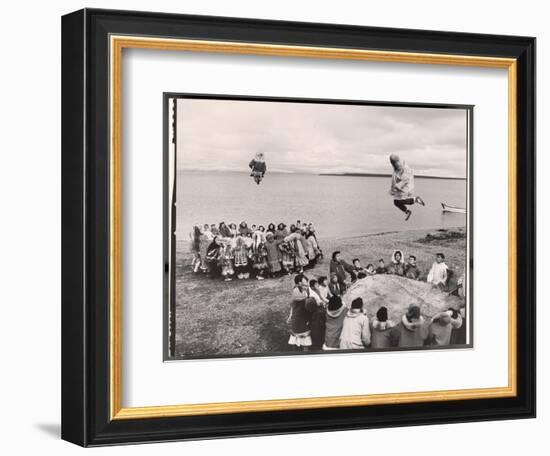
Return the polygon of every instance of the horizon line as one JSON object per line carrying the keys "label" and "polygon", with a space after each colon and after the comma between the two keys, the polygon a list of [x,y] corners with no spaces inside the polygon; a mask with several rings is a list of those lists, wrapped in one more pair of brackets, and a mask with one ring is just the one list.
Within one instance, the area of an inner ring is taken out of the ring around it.
{"label": "horizon line", "polygon": [[[289,171],[273,170],[267,172],[274,174],[302,174],[319,176],[350,177],[391,177],[392,173],[362,172],[322,172],[314,171],[316,172],[300,171]],[[247,170],[243,171],[239,170],[201,169],[195,168],[193,169],[177,169],[176,172],[214,172],[221,173],[226,172],[237,173],[241,173],[245,174],[250,172]],[[415,175],[414,178],[436,179],[467,180],[467,177],[436,175]]]}

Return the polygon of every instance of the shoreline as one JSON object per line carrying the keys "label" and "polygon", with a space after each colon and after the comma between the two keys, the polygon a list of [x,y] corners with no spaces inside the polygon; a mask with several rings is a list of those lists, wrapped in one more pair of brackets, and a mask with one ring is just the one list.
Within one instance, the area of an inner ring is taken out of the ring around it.
{"label": "shoreline", "polygon": [[[443,228],[438,227],[424,228],[419,228],[404,230],[377,231],[368,233],[339,236],[328,236],[326,237],[318,236],[319,242],[328,241],[332,242],[335,241],[340,240],[344,241],[361,238],[368,238],[376,236],[380,236],[394,234],[409,233],[411,234],[416,232],[420,234],[426,232],[450,231],[465,230],[467,226],[463,225],[457,226]],[[181,243],[188,243],[189,239],[179,239],[176,233],[176,244]]]}

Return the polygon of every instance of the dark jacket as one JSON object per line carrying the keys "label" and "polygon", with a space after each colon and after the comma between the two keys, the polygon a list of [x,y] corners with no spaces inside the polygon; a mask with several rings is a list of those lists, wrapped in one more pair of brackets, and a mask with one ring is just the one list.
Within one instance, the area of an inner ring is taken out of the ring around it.
{"label": "dark jacket", "polygon": [[420,276],[420,271],[417,265],[412,265],[408,263],[405,266],[405,275],[406,277],[414,280],[418,280]]}
{"label": "dark jacket", "polygon": [[261,172],[259,173],[265,174],[266,170],[266,163],[264,162],[259,162],[254,159],[249,163],[249,167],[250,167],[252,171],[257,172]]}
{"label": "dark jacket", "polygon": [[337,275],[339,284],[343,286],[345,282],[346,277],[346,273],[349,273],[353,279],[355,277],[354,268],[353,266],[349,264],[344,261],[339,261],[331,260],[330,265],[329,271],[331,274],[334,273]]}

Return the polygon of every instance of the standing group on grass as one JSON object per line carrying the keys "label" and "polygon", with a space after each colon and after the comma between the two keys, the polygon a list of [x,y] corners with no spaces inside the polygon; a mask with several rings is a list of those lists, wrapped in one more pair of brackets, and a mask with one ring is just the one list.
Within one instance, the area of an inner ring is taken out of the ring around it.
{"label": "standing group on grass", "polygon": [[259,280],[284,274],[299,273],[315,265],[322,256],[322,251],[319,245],[314,226],[310,223],[303,223],[299,220],[288,228],[284,223],[275,224],[271,222],[266,228],[262,225],[249,225],[244,221],[237,225],[233,223],[227,224],[222,222],[217,225],[195,225],[191,234],[192,272],[207,274],[212,277],[220,277],[229,282],[235,277],[241,280],[253,277]]}
{"label": "standing group on grass", "polygon": [[[288,343],[297,350],[304,351],[314,350],[375,349],[407,348],[431,345],[445,346],[466,343],[465,327],[463,323],[465,307],[458,309],[450,308],[437,314],[428,320],[421,315],[419,306],[411,304],[399,321],[393,321],[388,318],[388,309],[383,305],[377,310],[375,318],[369,321],[362,298],[355,298],[348,307],[342,302],[342,296],[346,290],[346,274],[350,275],[352,282],[370,275],[381,274],[395,274],[418,281],[420,275],[416,267],[416,257],[410,256],[408,265],[403,265],[402,252],[395,251],[390,265],[387,269],[381,259],[376,270],[373,265],[368,265],[366,269],[361,268],[360,261],[356,258],[351,265],[340,258],[340,252],[333,253],[330,265],[330,282],[325,276],[310,280],[303,274],[297,274],[294,279],[289,317],[287,321],[290,325],[291,333]],[[447,285],[447,267],[442,253],[438,253],[428,275],[428,282],[441,289],[445,289]],[[452,293],[464,297],[463,285],[464,280],[462,276]]]}

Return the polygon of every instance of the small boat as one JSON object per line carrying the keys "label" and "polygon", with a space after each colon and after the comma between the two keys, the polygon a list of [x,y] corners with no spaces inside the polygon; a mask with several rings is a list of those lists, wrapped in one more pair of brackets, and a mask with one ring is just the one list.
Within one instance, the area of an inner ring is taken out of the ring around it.
{"label": "small boat", "polygon": [[464,214],[466,213],[466,209],[449,205],[446,204],[441,202],[442,210],[444,212],[462,213]]}

